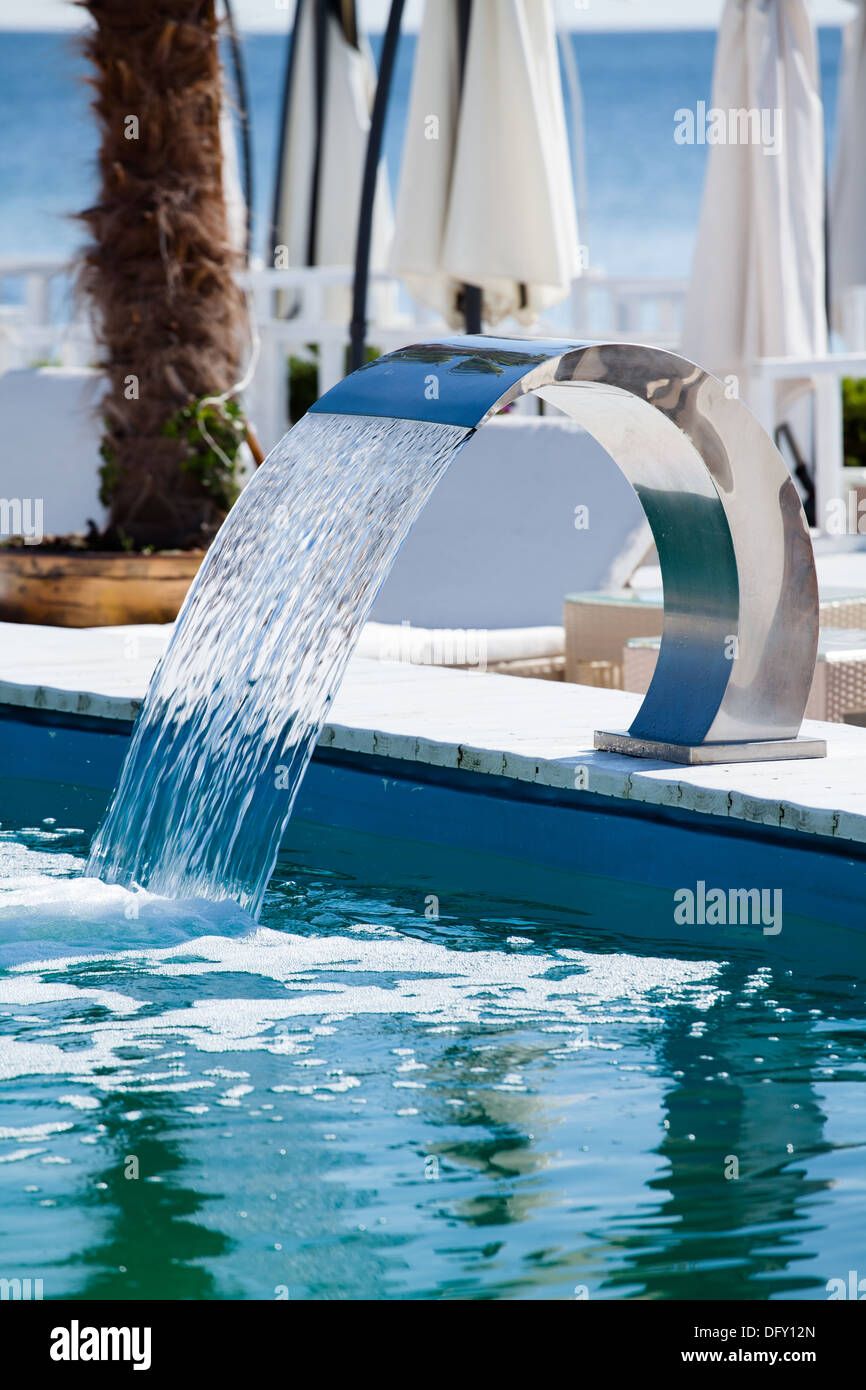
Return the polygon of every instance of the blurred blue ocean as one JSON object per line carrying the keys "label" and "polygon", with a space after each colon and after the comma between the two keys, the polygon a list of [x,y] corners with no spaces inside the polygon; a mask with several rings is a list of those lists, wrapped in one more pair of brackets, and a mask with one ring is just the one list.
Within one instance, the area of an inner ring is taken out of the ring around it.
{"label": "blurred blue ocean", "polygon": [[[673,111],[710,97],[715,34],[711,32],[579,34],[573,36],[583,91],[586,134],[588,217],[580,232],[594,266],[621,275],[680,276],[688,272],[699,207],[706,147],[675,145]],[[65,34],[0,32],[0,257],[31,253],[66,256],[81,242],[81,232],[69,215],[88,206],[94,195],[95,130],[88,108],[85,66],[74,38]],[[262,251],[272,184],[286,39],[278,36],[246,36],[244,46],[252,104],[257,248]],[[415,38],[407,34],[401,41],[386,135],[386,152],[393,188],[398,176]],[[839,29],[821,29],[819,36],[828,143],[832,149],[840,42]],[[381,40],[374,35],[373,48],[378,53]]]}

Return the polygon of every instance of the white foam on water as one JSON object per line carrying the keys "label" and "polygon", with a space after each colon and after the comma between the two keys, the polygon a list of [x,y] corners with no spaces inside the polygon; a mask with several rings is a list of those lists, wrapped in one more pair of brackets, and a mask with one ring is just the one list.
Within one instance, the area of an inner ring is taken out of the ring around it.
{"label": "white foam on water", "polygon": [[117,1015],[133,1013],[141,1007],[140,1003],[116,991],[47,982],[39,978],[18,978],[14,976],[0,977],[0,1006],[9,1004],[31,1006],[49,1004],[72,1000],[76,1002],[90,1001]]}
{"label": "white foam on water", "polygon": [[[58,1104],[68,1105],[73,1108],[81,1111],[85,1111],[98,1108],[99,1102],[95,1097],[87,1095],[65,1095],[58,1098]],[[131,1117],[127,1114],[127,1118]]]}
{"label": "white foam on water", "polygon": [[167,945],[187,940],[215,929],[225,933],[248,932],[254,920],[235,903],[168,899],[139,888],[130,889],[84,876],[82,857],[58,852],[53,853],[8,839],[0,844],[0,967],[36,960],[90,955],[102,945],[113,956],[119,942],[146,945]]}
{"label": "white foam on water", "polygon": [[0,1140],[19,1139],[32,1140],[45,1138],[51,1134],[63,1132],[73,1128],[73,1124],[69,1122],[50,1122],[41,1124],[25,1126],[0,1126]]}
{"label": "white foam on water", "polygon": [[[112,954],[115,967],[130,967],[129,976],[139,989],[148,977],[193,981],[211,974],[248,978],[245,990],[254,991],[256,980],[281,984],[284,996],[195,998],[195,989],[183,990],[183,1004],[140,1018],[142,1000],[114,991],[51,981],[46,975],[88,962],[88,957],[48,960],[15,967],[1,983],[0,1000],[46,1005],[62,1001],[101,1005],[110,1017],[87,1020],[87,1044],[69,1052],[60,1042],[12,1041],[4,1046],[0,1075],[67,1073],[113,1089],[119,1082],[118,1073],[151,1085],[181,1084],[176,1072],[141,1075],[117,1051],[161,1039],[207,1053],[267,1051],[289,1056],[313,1045],[316,1031],[281,1033],[277,1025],[296,1019],[330,1025],[365,1016],[407,1016],[436,1027],[497,1022],[577,1026],[626,1020],[645,1027],[657,1024],[669,1004],[687,1001],[692,1008],[707,1008],[716,997],[717,964],[556,951],[547,954],[465,951],[420,938],[308,937],[259,928],[238,939],[209,935],[167,948],[122,950]],[[73,1020],[51,1028],[52,1039],[78,1038],[81,1026]],[[381,977],[375,982],[352,983],[355,974]],[[342,978],[308,980],[310,970]],[[567,962],[574,970],[562,979],[561,968]]]}
{"label": "white foam on water", "polygon": [[[700,1013],[719,997],[718,963],[595,953],[521,942],[518,949],[462,949],[423,927],[417,935],[361,921],[332,935],[260,927],[233,903],[177,902],[80,877],[81,860],[52,851],[18,846],[14,870],[0,891],[0,970],[0,1080],[40,1078],[57,1112],[35,1114],[23,1098],[21,1113],[6,1113],[0,1155],[7,1163],[69,1157],[70,1147],[99,1135],[102,1103],[116,1092],[187,1099],[189,1114],[266,1112],[268,1094],[278,1107],[296,1097],[347,1107],[365,1102],[364,1089],[377,1077],[398,1095],[408,1090],[420,1097],[439,1074],[406,1045],[393,1049],[392,1068],[377,1063],[370,1073],[358,1061],[359,1038],[399,1019],[402,1039],[448,1040],[482,1030],[511,1035],[525,1027],[532,1031],[532,1054],[554,1059],[576,1046],[614,1057],[628,1040],[660,1027],[672,1006]],[[526,1055],[497,1074],[482,1055],[477,1085],[502,1096],[531,1087]],[[267,1118],[279,1124],[279,1108]]]}

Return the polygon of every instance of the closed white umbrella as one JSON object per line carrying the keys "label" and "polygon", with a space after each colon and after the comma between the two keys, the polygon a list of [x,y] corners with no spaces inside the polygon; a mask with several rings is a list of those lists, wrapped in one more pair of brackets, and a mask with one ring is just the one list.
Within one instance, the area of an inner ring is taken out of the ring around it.
{"label": "closed white umbrella", "polygon": [[[823,116],[814,32],[803,0],[726,0],[718,34],[711,111],[695,113],[695,138],[711,144],[690,287],[685,310],[682,344],[685,353],[719,375],[746,373],[753,359],[764,356],[814,356],[826,351]],[[788,402],[799,388],[787,383],[783,398]],[[680,130],[689,130],[682,112]]]}
{"label": "closed white umbrella", "polygon": [[[336,6],[328,0],[298,0],[294,28],[272,226],[272,255],[277,264],[351,267],[354,263],[363,169],[376,82],[375,67],[367,41],[357,31],[353,4]],[[393,218],[384,162],[379,170],[373,222],[371,269],[384,270],[393,229]],[[349,291],[329,291],[325,297],[326,316],[341,322],[348,318]],[[318,7],[323,7],[325,51],[323,65],[317,62]],[[318,103],[318,72],[324,73],[324,90]]]}
{"label": "closed white umbrella", "polygon": [[[829,221],[829,276],[833,327],[851,339],[847,310],[851,289],[866,285],[866,108],[866,1],[858,0],[856,13],[843,30],[842,69],[837,119],[836,149],[831,190]],[[849,341],[849,347],[860,347],[863,343]]]}
{"label": "closed white umbrella", "polygon": [[240,165],[231,110],[224,90],[221,104],[219,125],[222,156],[222,175],[223,195],[226,207],[227,226],[230,245],[240,259],[245,257],[247,238],[247,207],[241,182]]}
{"label": "closed white umbrella", "polygon": [[453,326],[461,323],[459,300],[464,283],[482,288],[484,320],[492,324],[511,314],[527,325],[568,293],[572,281],[580,272],[578,232],[551,0],[473,0],[461,85],[457,0],[434,0],[426,5],[416,53],[390,265],[416,298],[438,309]]}
{"label": "closed white umbrella", "polygon": [[[243,264],[247,264],[250,258],[253,193],[252,154],[249,105],[245,67],[241,44],[236,25],[232,0],[221,0],[226,22],[226,34],[233,81],[230,87],[227,71],[223,69],[219,128],[222,157],[222,179],[229,243]],[[243,179],[235,126],[235,115],[243,154]],[[231,86],[234,90],[234,99],[231,94]]]}

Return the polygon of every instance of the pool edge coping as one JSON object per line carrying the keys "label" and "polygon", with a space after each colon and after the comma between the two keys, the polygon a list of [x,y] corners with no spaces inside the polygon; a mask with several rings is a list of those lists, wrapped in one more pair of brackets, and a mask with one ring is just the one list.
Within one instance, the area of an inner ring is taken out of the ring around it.
{"label": "pool edge coping", "polygon": [[[335,720],[325,724],[316,748],[360,758],[398,763],[410,777],[412,766],[470,773],[493,780],[492,792],[498,779],[565,795],[576,806],[597,803],[597,798],[648,813],[654,808],[720,824],[773,831],[832,843],[841,849],[847,844],[858,858],[866,842],[866,796],[863,812],[813,805],[804,800],[751,793],[736,789],[702,784],[691,767],[637,760],[594,750],[590,743],[561,758],[476,745],[473,741],[458,742]],[[0,716],[50,724],[52,714],[62,716],[65,726],[123,735],[129,733],[143,701],[138,697],[0,680]],[[527,695],[539,682],[520,681]],[[814,725],[825,732],[849,726]],[[866,730],[864,734],[864,778],[866,782]],[[591,692],[596,696],[605,693],[622,697],[622,692]],[[573,687],[576,696],[584,687]]]}

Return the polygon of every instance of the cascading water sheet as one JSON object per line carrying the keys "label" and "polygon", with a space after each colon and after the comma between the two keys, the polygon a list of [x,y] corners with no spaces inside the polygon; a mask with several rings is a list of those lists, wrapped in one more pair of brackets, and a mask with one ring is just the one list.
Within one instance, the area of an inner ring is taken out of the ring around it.
{"label": "cascading water sheet", "polygon": [[470,430],[461,426],[320,413],[306,415],[275,449],[245,489],[210,550],[180,616],[173,639],[150,684],[109,811],[92,846],[87,875],[173,897],[232,898],[257,916],[301,779],[370,606],[409,527]]}

